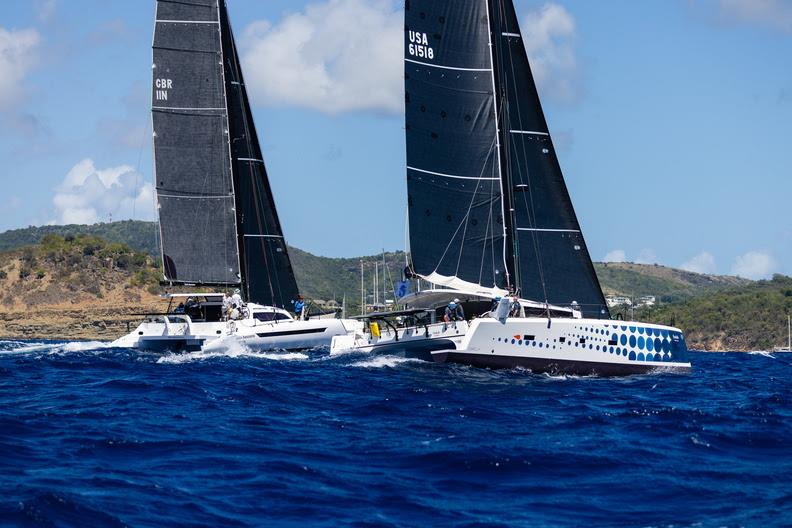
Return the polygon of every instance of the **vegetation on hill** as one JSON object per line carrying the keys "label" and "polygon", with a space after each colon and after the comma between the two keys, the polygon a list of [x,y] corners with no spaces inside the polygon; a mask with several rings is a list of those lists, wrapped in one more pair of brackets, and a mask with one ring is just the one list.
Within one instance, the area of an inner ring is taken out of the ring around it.
{"label": "vegetation on hill", "polygon": [[[48,226],[0,233],[0,311],[28,311],[37,307],[44,309],[71,303],[76,307],[103,304],[121,307],[131,313],[140,309],[139,301],[153,302],[162,289],[159,285],[162,271],[154,242],[155,223],[127,221],[93,226]],[[734,277],[703,275],[665,267],[625,263],[594,264],[605,293],[632,296],[654,295],[661,301],[657,307],[635,311],[636,318],[680,327],[687,332],[689,342],[694,348],[743,350],[772,348],[785,342],[785,315],[792,311],[792,278],[778,275],[771,280],[755,282]],[[362,262],[368,303],[373,301],[375,266],[379,273],[379,299],[392,298],[393,283],[401,279],[405,260],[403,251],[365,257],[345,258],[323,258],[290,246],[290,254],[302,293],[310,299],[341,302],[346,295],[348,315],[358,313],[360,306],[360,271]]]}
{"label": "vegetation on hill", "polygon": [[622,295],[630,297],[655,296],[662,302],[676,302],[697,295],[701,295],[737,286],[742,286],[750,284],[750,280],[737,277],[700,274],[658,265],[649,265],[629,263],[595,263],[595,269],[603,289],[606,295]]}
{"label": "vegetation on hill", "polygon": [[75,237],[79,235],[88,235],[101,238],[110,243],[123,244],[138,252],[146,253],[153,256],[157,255],[159,251],[157,244],[157,224],[153,222],[127,220],[123,221],[85,225],[51,225],[11,230],[0,233],[0,252],[38,244],[48,235],[56,235],[62,237]]}
{"label": "vegetation on hill", "polygon": [[792,313],[792,277],[775,275],[772,280],[760,281],[690,298],[677,303],[664,305],[653,309],[646,309],[636,312],[636,318],[662,324],[671,324],[686,331],[689,344],[694,348],[709,350],[770,350],[787,342],[787,314]]}
{"label": "vegetation on hill", "polygon": [[5,308],[17,305],[28,306],[74,302],[87,298],[101,299],[109,291],[124,285],[134,298],[134,289],[142,289],[150,292],[158,288],[159,271],[156,262],[150,255],[136,251],[124,244],[111,243],[92,235],[65,235],[46,234],[37,245],[0,253],[0,295]]}

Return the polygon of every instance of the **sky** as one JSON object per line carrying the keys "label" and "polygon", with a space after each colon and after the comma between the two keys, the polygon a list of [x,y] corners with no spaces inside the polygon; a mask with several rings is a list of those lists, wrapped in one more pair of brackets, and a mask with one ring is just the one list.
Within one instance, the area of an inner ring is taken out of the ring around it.
{"label": "sky", "polygon": [[[655,263],[702,272],[763,278],[792,269],[792,0],[557,0],[553,1],[515,0],[521,27],[565,177],[593,259]],[[402,69],[402,3],[391,0],[227,0],[260,137],[285,236],[291,245],[324,256],[353,256],[405,248],[406,193]],[[151,48],[154,0],[31,0],[3,3],[0,24],[0,230],[36,225],[154,218],[150,118]]]}

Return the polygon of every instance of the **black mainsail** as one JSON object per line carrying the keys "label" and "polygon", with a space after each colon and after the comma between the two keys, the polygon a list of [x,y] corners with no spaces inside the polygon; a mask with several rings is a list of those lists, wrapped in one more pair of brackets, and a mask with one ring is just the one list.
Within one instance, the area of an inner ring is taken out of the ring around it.
{"label": "black mainsail", "polygon": [[576,302],[587,317],[608,317],[608,310],[561,172],[536,88],[511,0],[407,0],[405,7],[405,62],[407,169],[411,252],[414,271],[434,283],[468,290],[472,284],[494,291],[513,290],[525,298],[562,306]]}
{"label": "black mainsail", "polygon": [[155,173],[165,278],[169,283],[214,286],[240,286],[247,301],[283,307],[296,297],[298,290],[271,191],[249,104],[225,3],[221,0],[158,0],[153,48],[153,80],[152,105],[154,136]]}

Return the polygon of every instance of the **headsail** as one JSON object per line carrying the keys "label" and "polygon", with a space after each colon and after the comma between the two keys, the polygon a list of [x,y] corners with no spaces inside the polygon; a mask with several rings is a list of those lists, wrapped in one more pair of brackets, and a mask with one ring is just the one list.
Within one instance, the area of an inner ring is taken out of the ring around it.
{"label": "headsail", "polygon": [[221,23],[223,43],[231,151],[236,195],[238,239],[244,295],[246,299],[262,304],[287,308],[299,292],[274,202],[250,106],[238,54],[224,1],[221,10]]}
{"label": "headsail", "polygon": [[511,243],[515,261],[514,284],[523,297],[563,306],[576,301],[585,315],[591,317],[609,316],[607,306],[580,228],[562,173],[541,105],[512,0],[491,0],[493,38],[499,38],[495,50],[496,80],[502,110],[500,121],[504,163],[506,202],[512,211],[513,239]]}
{"label": "headsail", "polygon": [[410,246],[415,271],[432,282],[457,287],[474,283],[484,288],[516,289],[523,298],[564,306],[576,301],[587,316],[607,316],[607,309],[567,191],[541,107],[511,0],[407,0],[405,8],[405,61],[407,168],[410,220]]}
{"label": "headsail", "polygon": [[297,287],[275,207],[254,125],[224,0],[158,1],[153,53],[154,64],[152,106],[155,136],[155,172],[165,276],[169,282],[202,285],[240,285],[247,301],[284,307],[297,295]]}

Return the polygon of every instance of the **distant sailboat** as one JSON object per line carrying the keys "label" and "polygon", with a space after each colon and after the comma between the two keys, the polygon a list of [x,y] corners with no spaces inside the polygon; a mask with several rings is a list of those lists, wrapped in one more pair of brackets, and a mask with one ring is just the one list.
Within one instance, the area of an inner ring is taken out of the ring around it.
{"label": "distant sailboat", "polygon": [[788,315],[788,342],[786,347],[782,346],[774,348],[774,352],[792,352],[792,316]]}
{"label": "distant sailboat", "polygon": [[[401,317],[423,317],[424,323],[398,330],[392,323],[387,341],[372,332],[362,338],[336,337],[332,346],[369,350],[419,347],[429,350],[434,359],[486,367],[525,367],[540,372],[623,374],[643,372],[660,367],[690,369],[684,337],[678,329],[656,325],[612,321],[568,193],[539,99],[511,0],[407,0],[405,4],[405,86],[408,204],[411,265],[409,272],[437,287],[415,293],[402,300],[410,307]],[[450,324],[435,323],[443,304],[458,298],[469,314],[484,316]],[[377,320],[385,320],[388,314],[375,314]]]}
{"label": "distant sailboat", "polygon": [[[209,341],[232,335],[257,348],[305,348],[330,343],[332,336],[348,332],[342,320],[295,320],[291,315],[298,288],[266,172],[225,2],[214,0],[158,0],[153,48],[152,114],[153,118],[155,175],[165,284],[207,288],[238,288],[247,306],[246,315],[227,322],[221,311],[222,294],[201,293],[172,296],[176,300],[192,297],[194,302],[185,313],[154,315],[118,344],[147,348],[201,347]],[[360,324],[349,321],[351,328]]]}

